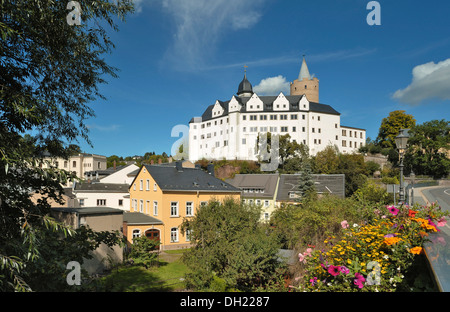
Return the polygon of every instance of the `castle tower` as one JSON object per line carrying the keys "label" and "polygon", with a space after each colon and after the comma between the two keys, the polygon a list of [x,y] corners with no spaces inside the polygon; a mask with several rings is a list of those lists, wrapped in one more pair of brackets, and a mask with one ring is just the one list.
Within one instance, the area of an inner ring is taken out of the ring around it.
{"label": "castle tower", "polygon": [[[245,69],[244,77],[240,84],[239,85],[237,95],[240,97],[250,97],[253,95],[253,91],[251,83],[247,80],[246,74],[246,70]],[[247,68],[247,66],[244,67]]]}
{"label": "castle tower", "polygon": [[310,102],[319,102],[319,81],[316,77],[312,78],[309,72],[304,55],[303,60],[298,79],[293,81],[290,85],[290,95],[301,95],[305,94],[307,98]]}

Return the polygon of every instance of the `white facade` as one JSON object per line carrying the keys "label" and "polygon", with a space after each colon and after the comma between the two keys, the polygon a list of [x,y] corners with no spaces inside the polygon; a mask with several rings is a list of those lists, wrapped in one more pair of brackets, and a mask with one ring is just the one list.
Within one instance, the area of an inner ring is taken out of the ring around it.
{"label": "white facade", "polygon": [[241,160],[259,160],[261,153],[258,149],[257,144],[258,136],[269,132],[273,135],[290,135],[291,139],[308,146],[310,155],[315,155],[330,145],[336,146],[341,153],[351,153],[355,152],[366,143],[366,131],[363,129],[341,126],[340,121],[340,113],[328,105],[310,101],[306,94],[318,102],[318,78],[311,79],[304,58],[299,78],[295,82],[294,95],[286,95],[281,92],[275,96],[260,96],[253,92],[252,86],[245,75],[239,86],[237,94],[227,101],[217,101],[208,107],[201,117],[196,117],[191,120],[189,126],[189,160],[194,162],[203,158],[210,160],[216,159]]}
{"label": "white facade", "polygon": [[340,126],[340,114],[328,105],[309,102],[306,96],[286,96],[282,93],[275,97],[260,97],[255,93],[250,97],[241,97],[233,96],[231,100],[226,102],[217,102],[206,110],[201,118],[192,118],[189,127],[189,160],[196,161],[203,158],[208,159],[223,159],[258,160],[258,152],[256,146],[258,134],[270,132],[274,135],[282,135],[289,134],[291,139],[308,146],[311,156],[331,145],[336,145],[341,153],[357,152],[358,148],[364,145],[366,140],[366,131],[361,129]]}
{"label": "white facade", "polygon": [[130,185],[134,178],[134,176],[129,174],[139,169],[139,167],[133,164],[131,164],[105,177],[100,179],[100,183],[107,183],[122,184],[126,184]]}
{"label": "white facade", "polygon": [[[72,191],[77,202],[77,207],[106,207],[120,209],[126,211],[130,210],[129,184],[116,184],[97,183],[91,184],[76,185]],[[92,186],[88,188],[87,186]]]}

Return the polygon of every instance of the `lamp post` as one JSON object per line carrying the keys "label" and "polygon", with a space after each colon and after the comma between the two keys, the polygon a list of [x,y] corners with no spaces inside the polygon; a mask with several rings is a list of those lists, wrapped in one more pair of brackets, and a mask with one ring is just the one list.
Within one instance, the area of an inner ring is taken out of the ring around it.
{"label": "lamp post", "polygon": [[403,204],[405,200],[405,190],[404,186],[403,169],[404,165],[403,164],[403,160],[404,154],[406,150],[407,144],[409,137],[408,133],[409,129],[401,129],[399,135],[395,137],[396,146],[398,150],[400,159],[400,184],[399,197],[399,201]]}

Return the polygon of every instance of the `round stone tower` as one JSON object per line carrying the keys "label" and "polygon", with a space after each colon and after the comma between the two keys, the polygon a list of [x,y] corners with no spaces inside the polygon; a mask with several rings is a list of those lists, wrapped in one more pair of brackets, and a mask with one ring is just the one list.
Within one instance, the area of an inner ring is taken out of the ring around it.
{"label": "round stone tower", "polygon": [[312,78],[310,74],[304,56],[301,68],[298,79],[293,81],[290,85],[290,95],[301,95],[305,94],[307,98],[310,102],[314,102],[319,103],[319,81],[316,77]]}

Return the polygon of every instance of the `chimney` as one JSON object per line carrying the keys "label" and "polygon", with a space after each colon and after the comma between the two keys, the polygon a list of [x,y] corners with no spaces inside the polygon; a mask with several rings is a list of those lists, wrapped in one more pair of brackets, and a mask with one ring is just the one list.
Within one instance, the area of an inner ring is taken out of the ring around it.
{"label": "chimney", "polygon": [[182,172],[183,171],[182,162],[180,161],[176,161],[176,168],[178,172]]}
{"label": "chimney", "polygon": [[208,164],[207,169],[207,170],[210,175],[215,176],[214,169],[214,164]]}
{"label": "chimney", "polygon": [[154,160],[152,158],[151,163],[152,166],[154,164]]}
{"label": "chimney", "polygon": [[114,166],[113,164],[114,168],[114,172],[116,169],[116,160],[114,160]]}

